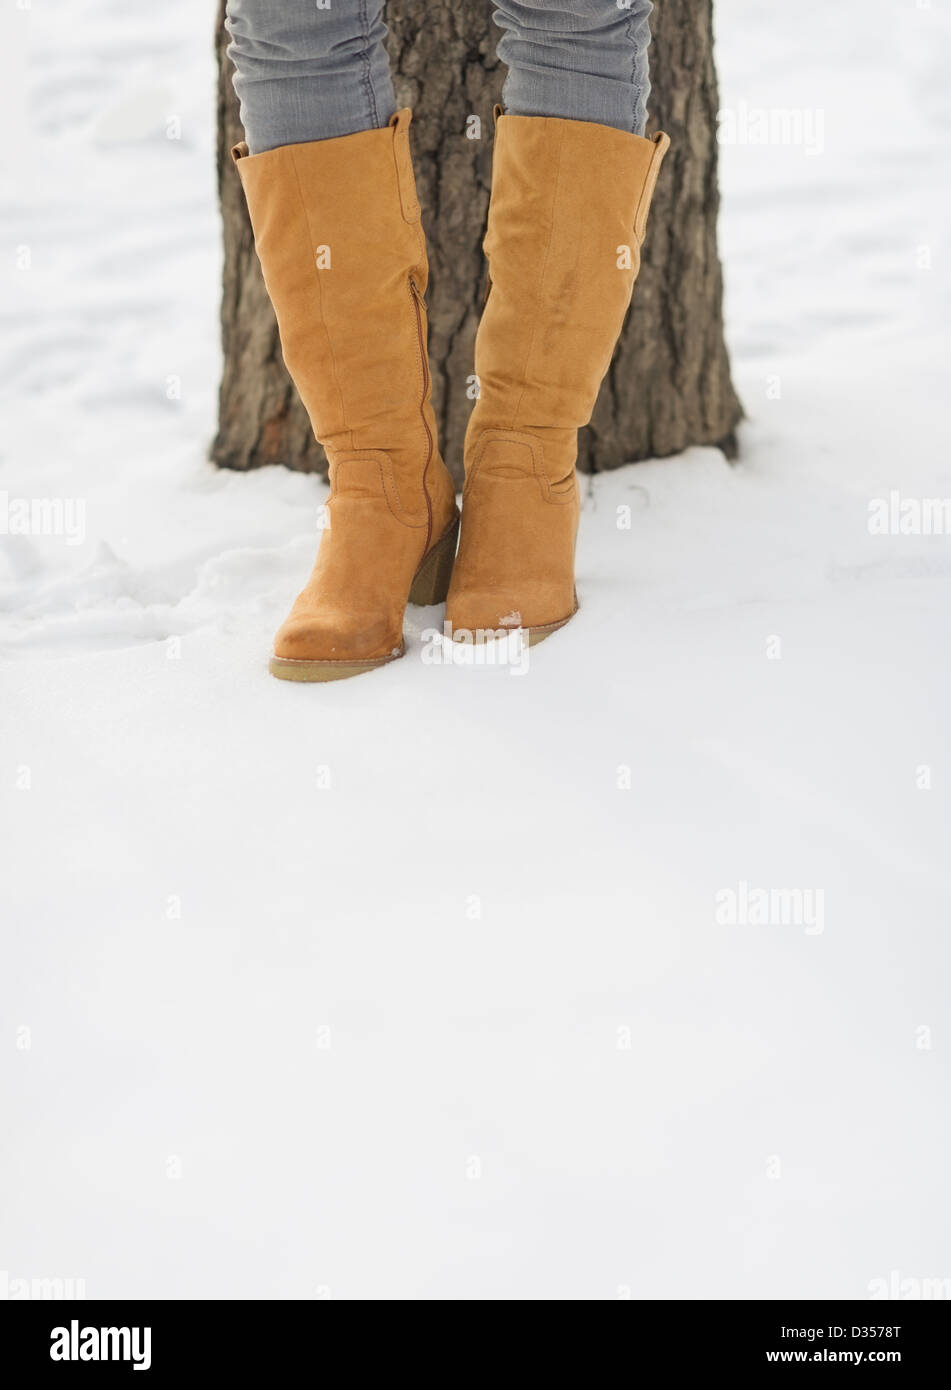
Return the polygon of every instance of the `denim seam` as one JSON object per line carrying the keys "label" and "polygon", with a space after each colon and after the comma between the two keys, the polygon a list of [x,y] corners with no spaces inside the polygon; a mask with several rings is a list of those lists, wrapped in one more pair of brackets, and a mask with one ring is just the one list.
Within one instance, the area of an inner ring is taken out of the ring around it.
{"label": "denim seam", "polygon": [[638,80],[638,65],[640,55],[634,30],[634,22],[633,11],[629,11],[627,23],[627,36],[632,45],[633,50],[631,72],[631,87],[632,97],[631,120],[631,133],[636,133],[637,121],[637,112],[639,92]]}
{"label": "denim seam", "polygon": [[363,85],[371,120],[374,128],[379,128],[380,124],[373,88],[371,75],[369,19],[367,10],[368,0],[360,0],[360,11],[364,44],[362,52],[363,74]]}

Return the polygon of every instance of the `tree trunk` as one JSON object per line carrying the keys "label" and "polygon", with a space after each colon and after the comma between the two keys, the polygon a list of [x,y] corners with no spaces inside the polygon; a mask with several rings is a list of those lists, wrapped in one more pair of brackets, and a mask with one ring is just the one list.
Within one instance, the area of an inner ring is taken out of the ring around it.
{"label": "tree trunk", "polygon": [[[716,241],[718,200],[716,127],[717,89],[712,47],[712,0],[660,0],[653,15],[651,127],[666,130],[673,141],[659,180],[632,309],[589,427],[581,432],[579,468],[596,472],[643,458],[670,455],[694,444],[719,444],[731,453],[741,409],[732,386],[722,327],[722,281]],[[467,391],[485,276],[481,246],[490,190],[492,109],[500,94],[504,72],[496,57],[491,0],[390,0],[387,13],[398,102],[414,107],[413,146],[431,265],[429,300],[434,405],[446,464],[461,481],[463,437],[472,404]],[[224,356],[218,430],[211,456],[221,466],[244,470],[275,462],[303,471],[325,471],[326,461],[284,367],[275,324],[256,259],[241,188],[228,151],[242,137],[225,44],[222,1],[218,21],[218,172],[225,250],[221,320]],[[467,122],[473,114],[481,119],[481,139],[467,138]]]}

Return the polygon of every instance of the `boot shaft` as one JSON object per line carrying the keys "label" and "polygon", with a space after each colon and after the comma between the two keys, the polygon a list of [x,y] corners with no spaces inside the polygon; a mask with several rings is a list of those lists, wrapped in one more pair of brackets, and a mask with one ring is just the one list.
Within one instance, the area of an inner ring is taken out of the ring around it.
{"label": "boot shaft", "polygon": [[669,140],[665,134],[649,140],[608,127],[560,119],[501,115],[497,122],[492,191],[485,245],[491,284],[476,342],[476,369],[481,391],[471,419],[468,459],[485,429],[528,431],[539,439],[552,483],[564,482],[575,464],[576,430],[589,421],[629,305],[639,266],[650,199]]}
{"label": "boot shaft", "polygon": [[[410,111],[402,109],[385,128],[307,144],[286,146],[252,157],[241,144],[233,152],[245,192],[266,287],[277,317],[284,359],[330,462],[332,483],[341,488],[382,466],[382,482],[400,510],[415,518],[421,504],[420,481],[437,456],[427,345],[426,289],[428,264],[409,146]],[[343,467],[359,458],[360,468]]]}

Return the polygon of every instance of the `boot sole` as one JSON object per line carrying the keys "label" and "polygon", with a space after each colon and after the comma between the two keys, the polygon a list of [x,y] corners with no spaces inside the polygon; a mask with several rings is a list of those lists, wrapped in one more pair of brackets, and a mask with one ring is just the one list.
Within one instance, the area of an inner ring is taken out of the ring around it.
{"label": "boot sole", "polygon": [[405,653],[402,649],[394,655],[382,658],[357,661],[303,660],[271,656],[269,664],[270,674],[280,679],[302,682],[325,682],[349,678],[386,665],[401,658]]}
{"label": "boot sole", "polygon": [[567,625],[578,611],[578,606],[565,618],[551,624],[530,627],[526,631],[526,643],[529,647],[537,645],[555,632]]}
{"label": "boot sole", "polygon": [[[425,556],[413,580],[407,601],[422,607],[444,602],[447,596],[455,557],[459,527],[458,512],[450,527]],[[269,674],[280,679],[302,682],[325,682],[349,678],[385,666],[403,657],[406,648],[401,644],[400,649],[392,655],[380,658],[348,661],[291,659],[272,655],[269,664]]]}

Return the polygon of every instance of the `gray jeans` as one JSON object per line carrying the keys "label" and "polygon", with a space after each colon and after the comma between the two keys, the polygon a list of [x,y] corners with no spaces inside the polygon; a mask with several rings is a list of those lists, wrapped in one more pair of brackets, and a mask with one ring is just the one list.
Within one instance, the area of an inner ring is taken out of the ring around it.
{"label": "gray jeans", "polygon": [[[228,51],[235,68],[234,82],[250,152],[260,153],[282,145],[324,139],[384,126],[397,108],[385,45],[384,0],[228,0],[226,21],[232,39]],[[496,5],[493,19],[502,32],[497,54],[508,69],[503,95],[505,111],[517,115],[550,116],[598,123],[643,135],[648,91],[649,0],[507,0]]]}

